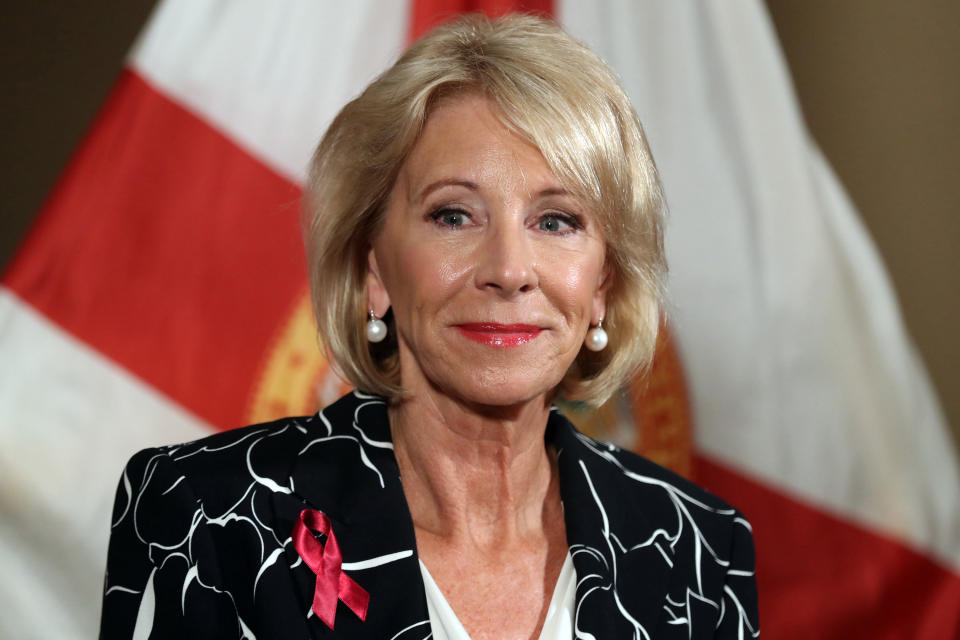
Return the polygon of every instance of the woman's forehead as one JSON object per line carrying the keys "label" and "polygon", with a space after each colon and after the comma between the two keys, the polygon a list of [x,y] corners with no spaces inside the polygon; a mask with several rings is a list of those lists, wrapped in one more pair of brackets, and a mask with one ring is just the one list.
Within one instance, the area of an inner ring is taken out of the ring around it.
{"label": "woman's forehead", "polygon": [[411,201],[421,200],[433,190],[447,186],[472,187],[498,185],[520,180],[528,189],[538,191],[549,190],[562,193],[563,188],[538,149],[504,125],[494,103],[478,94],[470,93],[457,98],[447,98],[433,109],[420,137],[402,166],[398,182],[406,188]]}

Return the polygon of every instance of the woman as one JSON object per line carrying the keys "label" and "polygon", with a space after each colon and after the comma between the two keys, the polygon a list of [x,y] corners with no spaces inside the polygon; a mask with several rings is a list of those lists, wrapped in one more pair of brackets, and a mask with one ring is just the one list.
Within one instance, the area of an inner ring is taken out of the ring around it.
{"label": "woman", "polygon": [[315,311],[324,345],[345,376],[359,389],[310,418],[291,418],[216,435],[194,443],[142,451],[129,462],[118,491],[106,581],[102,637],[584,638],[756,637],[757,631],[752,543],[748,523],[723,502],[642,458],[581,436],[551,405],[557,395],[598,405],[653,356],[664,272],[660,185],[638,121],[618,82],[598,58],[551,23],[532,17],[511,17],[496,21],[468,17],[428,34],[339,114],[313,158],[304,224]]}

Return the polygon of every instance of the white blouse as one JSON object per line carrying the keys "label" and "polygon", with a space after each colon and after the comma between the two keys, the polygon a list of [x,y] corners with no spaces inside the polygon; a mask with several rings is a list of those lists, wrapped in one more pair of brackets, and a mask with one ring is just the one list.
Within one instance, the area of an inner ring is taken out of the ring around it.
{"label": "white blouse", "polygon": [[[571,555],[568,552],[555,586],[540,635],[538,640],[571,640],[573,636],[576,584],[576,575]],[[469,636],[422,561],[420,567],[424,583],[429,616],[433,634],[433,640],[470,640]]]}

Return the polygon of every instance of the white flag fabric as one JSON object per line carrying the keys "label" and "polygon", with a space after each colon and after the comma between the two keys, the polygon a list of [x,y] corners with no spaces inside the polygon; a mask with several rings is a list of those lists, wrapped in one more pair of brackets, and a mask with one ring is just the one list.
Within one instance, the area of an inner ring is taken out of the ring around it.
{"label": "white flag fabric", "polygon": [[[561,16],[570,30],[596,48],[621,75],[647,129],[672,211],[668,237],[674,317],[691,379],[697,418],[697,441],[703,452],[895,537],[926,546],[945,561],[960,567],[960,479],[944,420],[922,366],[905,335],[894,296],[878,256],[845,194],[806,132],[771,25],[760,5],[749,4],[625,2],[561,3]],[[625,37],[644,24],[644,37]]]}
{"label": "white flag fabric", "polygon": [[127,68],[6,274],[0,290],[0,553],[0,596],[17,615],[0,616],[1,637],[90,637],[96,633],[113,494],[124,461],[140,447],[185,440],[310,405],[317,394],[330,399],[341,389],[314,354],[295,205],[310,153],[335,112],[399,54],[412,36],[457,9],[544,9],[603,56],[621,77],[646,128],[669,201],[668,247],[672,333],[687,371],[696,449],[695,478],[740,508],[755,525],[762,629],[773,637],[956,637],[960,632],[960,473],[937,401],[903,327],[889,280],[851,204],[805,129],[772,27],[761,2],[710,3],[613,0],[537,2],[374,2],[163,0],[129,56]]}

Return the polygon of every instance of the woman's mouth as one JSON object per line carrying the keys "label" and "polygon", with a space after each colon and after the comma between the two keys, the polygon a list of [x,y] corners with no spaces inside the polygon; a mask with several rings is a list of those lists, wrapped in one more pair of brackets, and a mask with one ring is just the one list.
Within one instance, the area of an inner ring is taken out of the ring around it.
{"label": "woman's mouth", "polygon": [[474,323],[455,324],[456,329],[466,338],[484,345],[499,347],[514,347],[526,344],[534,340],[543,329],[539,326],[522,324]]}

